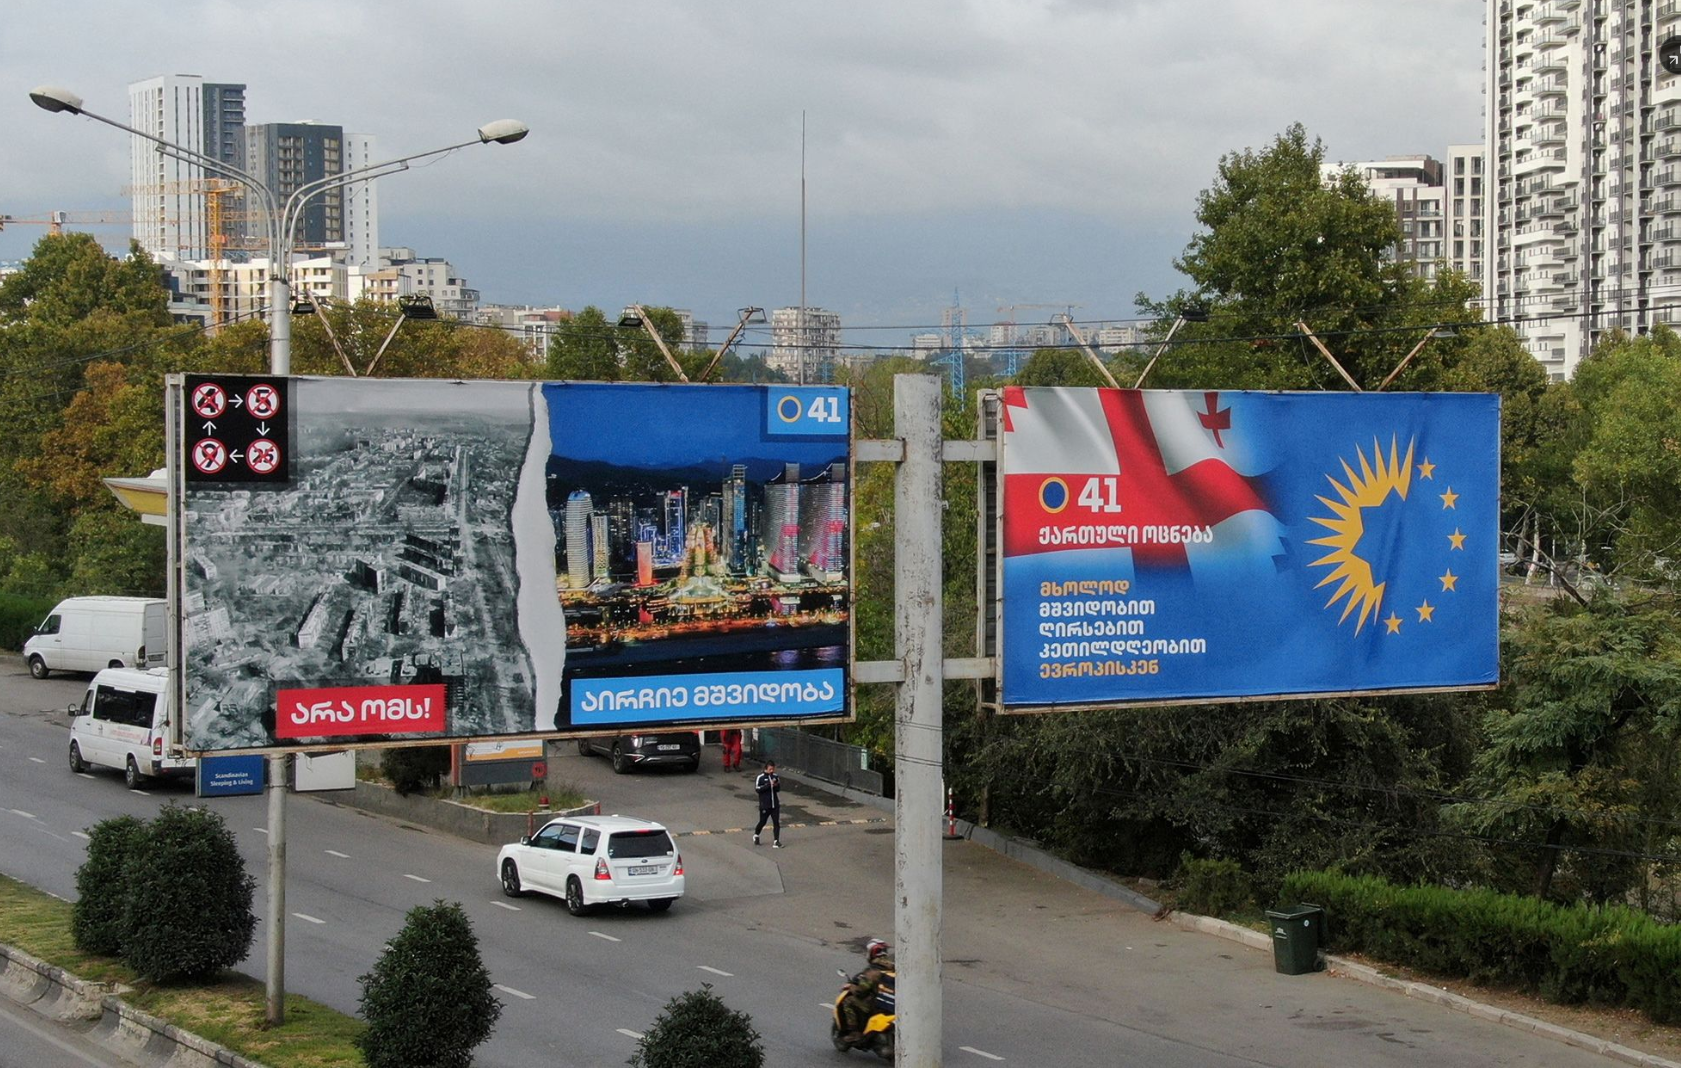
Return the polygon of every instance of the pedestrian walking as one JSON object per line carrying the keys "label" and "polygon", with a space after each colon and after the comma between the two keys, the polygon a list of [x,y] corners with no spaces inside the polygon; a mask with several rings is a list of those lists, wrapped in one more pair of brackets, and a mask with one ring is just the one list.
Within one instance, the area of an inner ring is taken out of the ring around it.
{"label": "pedestrian walking", "polygon": [[773,848],[781,848],[780,837],[780,806],[779,793],[780,785],[774,762],[767,762],[764,770],[756,777],[755,788],[759,802],[760,816],[753,835],[753,843],[758,846],[762,831],[767,820],[771,822],[773,830]]}
{"label": "pedestrian walking", "polygon": [[722,753],[723,769],[728,771],[741,769],[742,733],[739,729],[728,729],[721,732]]}

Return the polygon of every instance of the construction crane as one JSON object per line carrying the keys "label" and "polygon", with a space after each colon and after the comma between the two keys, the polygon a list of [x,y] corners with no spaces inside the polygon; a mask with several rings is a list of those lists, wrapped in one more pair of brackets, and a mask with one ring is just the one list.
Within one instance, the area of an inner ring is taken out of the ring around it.
{"label": "construction crane", "polygon": [[[1071,319],[1073,309],[1080,308],[1081,304],[1070,302],[1056,303],[1025,303],[1002,305],[997,308],[999,314],[1008,316],[1007,321],[1013,326],[1019,325],[1016,316],[1017,309],[1061,309],[1064,315]],[[1012,344],[1001,352],[1004,358],[1006,376],[1013,377],[1018,373],[1021,360],[1026,351],[1014,342],[1020,339],[1012,337]]]}
{"label": "construction crane", "polygon": [[4,230],[8,225],[44,225],[50,228],[49,233],[56,235],[62,234],[66,226],[109,225],[130,225],[133,221],[132,211],[100,211],[78,212],[54,211],[38,216],[17,216],[0,213],[0,230]]}

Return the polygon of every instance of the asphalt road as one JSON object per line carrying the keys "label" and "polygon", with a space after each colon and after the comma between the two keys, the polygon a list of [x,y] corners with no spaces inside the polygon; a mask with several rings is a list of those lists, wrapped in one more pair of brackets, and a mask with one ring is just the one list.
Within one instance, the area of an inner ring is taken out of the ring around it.
{"label": "asphalt road", "polygon": [[[605,761],[557,744],[550,772],[603,802],[603,810],[659,819],[677,832],[689,875],[688,895],[668,914],[612,909],[573,919],[556,899],[501,897],[493,869],[495,850],[301,796],[288,805],[287,986],[350,1013],[357,1008],[359,982],[411,907],[441,898],[465,905],[506,1011],[478,1058],[481,1068],[621,1066],[668,999],[704,983],[754,1020],[772,1067],[875,1062],[828,1049],[827,1014],[838,968],[856,969],[866,939],[892,933],[893,834],[883,813],[785,782],[785,850],[753,847],[747,834],[756,813],[748,774],[725,774],[712,747],[702,770],[614,776]],[[1592,1054],[1327,975],[1277,976],[1268,955],[1170,926],[966,842],[946,844],[944,1063],[951,1066],[1010,1064],[1048,1068],[1299,1066],[1592,1068],[1610,1063]],[[15,655],[0,659],[0,872],[70,898],[88,825],[119,812],[145,816],[170,800],[192,803],[191,787],[166,784],[131,793],[114,772],[80,777],[67,770],[65,706],[80,697],[86,678],[31,680]],[[254,797],[210,801],[237,834],[263,908],[266,851],[265,802]],[[244,969],[261,977],[264,931],[259,929]]]}
{"label": "asphalt road", "polygon": [[121,1068],[127,1064],[83,1036],[84,1027],[73,1027],[45,1019],[31,1010],[0,996],[0,1068]]}

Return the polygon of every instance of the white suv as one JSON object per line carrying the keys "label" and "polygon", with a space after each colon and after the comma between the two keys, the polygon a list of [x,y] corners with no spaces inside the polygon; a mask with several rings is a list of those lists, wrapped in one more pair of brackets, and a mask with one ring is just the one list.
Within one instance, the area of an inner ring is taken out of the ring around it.
{"label": "white suv", "polygon": [[668,831],[658,823],[616,815],[563,817],[551,821],[534,834],[502,848],[497,856],[497,872],[505,894],[515,898],[531,890],[564,898],[569,912],[576,917],[598,904],[626,905],[633,901],[645,901],[653,911],[665,911],[683,894],[685,881],[683,861]]}

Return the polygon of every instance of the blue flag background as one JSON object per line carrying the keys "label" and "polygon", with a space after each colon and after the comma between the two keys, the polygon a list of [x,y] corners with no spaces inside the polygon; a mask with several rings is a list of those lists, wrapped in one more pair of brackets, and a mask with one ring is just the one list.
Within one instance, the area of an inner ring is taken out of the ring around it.
{"label": "blue flag background", "polygon": [[1006,391],[1003,439],[1003,701],[1017,707],[1490,686],[1498,682],[1499,397],[1479,394],[1202,393],[1021,389]]}

